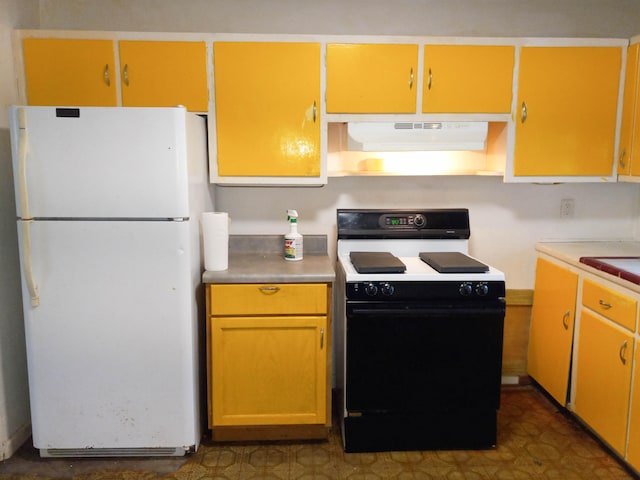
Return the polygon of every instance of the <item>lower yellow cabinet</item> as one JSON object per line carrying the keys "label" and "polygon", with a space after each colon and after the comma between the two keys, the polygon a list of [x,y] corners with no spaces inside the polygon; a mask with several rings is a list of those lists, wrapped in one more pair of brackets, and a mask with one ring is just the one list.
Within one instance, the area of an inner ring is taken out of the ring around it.
{"label": "lower yellow cabinet", "polygon": [[627,453],[626,460],[636,471],[640,471],[640,372],[639,368],[640,364],[640,345],[636,342],[634,358],[634,363],[635,367],[633,379],[633,386],[631,400]]}
{"label": "lower yellow cabinet", "polygon": [[626,438],[633,357],[633,336],[630,332],[583,308],[581,313],[576,372],[575,413],[579,416],[604,440],[615,450],[623,456],[625,452]]}
{"label": "lower yellow cabinet", "polygon": [[[214,433],[214,439],[257,439],[301,437],[310,436],[315,438],[330,425],[330,321],[331,284],[293,284],[212,284],[207,286],[208,332],[207,344],[209,375],[209,425]],[[218,430],[234,430],[242,430],[243,437],[219,435]],[[261,427],[260,437],[252,437],[251,429],[246,427]],[[319,427],[315,432],[312,428],[295,429],[296,426]]]}
{"label": "lower yellow cabinet", "polygon": [[575,309],[578,284],[578,274],[539,257],[537,264],[528,355],[528,373],[533,378],[562,405],[566,404],[570,370],[574,328]]}

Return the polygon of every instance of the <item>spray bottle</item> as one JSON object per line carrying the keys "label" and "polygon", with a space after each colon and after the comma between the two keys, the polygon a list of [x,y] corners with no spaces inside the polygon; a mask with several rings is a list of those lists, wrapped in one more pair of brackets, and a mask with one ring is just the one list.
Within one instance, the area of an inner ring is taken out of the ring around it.
{"label": "spray bottle", "polygon": [[285,260],[294,261],[302,260],[303,256],[303,236],[297,232],[297,222],[298,214],[296,210],[287,210],[288,218],[290,225],[290,232],[284,236],[285,245],[284,246],[284,254]]}

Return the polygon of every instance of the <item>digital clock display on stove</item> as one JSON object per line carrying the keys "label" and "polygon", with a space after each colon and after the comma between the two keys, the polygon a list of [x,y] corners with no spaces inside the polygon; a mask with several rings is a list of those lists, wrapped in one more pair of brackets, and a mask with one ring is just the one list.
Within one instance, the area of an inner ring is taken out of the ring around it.
{"label": "digital clock display on stove", "polygon": [[426,224],[426,220],[423,214],[406,214],[404,215],[383,215],[380,220],[380,225],[386,228],[401,228],[418,229],[423,228]]}

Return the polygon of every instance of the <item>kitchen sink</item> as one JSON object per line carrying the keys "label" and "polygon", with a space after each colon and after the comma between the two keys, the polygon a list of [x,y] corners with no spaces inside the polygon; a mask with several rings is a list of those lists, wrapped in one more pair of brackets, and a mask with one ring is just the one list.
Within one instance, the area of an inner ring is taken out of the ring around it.
{"label": "kitchen sink", "polygon": [[640,257],[605,256],[607,257],[581,257],[580,262],[589,266],[639,285],[640,285]]}

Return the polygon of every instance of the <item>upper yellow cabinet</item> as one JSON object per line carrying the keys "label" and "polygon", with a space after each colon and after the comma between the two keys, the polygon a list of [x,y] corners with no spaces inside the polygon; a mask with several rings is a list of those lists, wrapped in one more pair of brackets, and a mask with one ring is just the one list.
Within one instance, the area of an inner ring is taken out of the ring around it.
{"label": "upper yellow cabinet", "polygon": [[515,46],[455,45],[425,45],[424,50],[422,113],[509,113],[511,109],[515,52]]}
{"label": "upper yellow cabinet", "polygon": [[326,113],[416,113],[416,91],[418,87],[418,45],[408,44],[328,44],[326,56]]}
{"label": "upper yellow cabinet", "polygon": [[611,176],[613,171],[616,130],[617,110],[622,54],[621,47],[544,47],[525,46],[520,49],[520,54],[514,160],[514,176]]}
{"label": "upper yellow cabinet", "polygon": [[208,108],[207,63],[206,46],[205,42],[130,41],[119,41],[119,47],[121,78],[122,102],[123,106],[170,106],[183,105],[190,111],[206,112]]}
{"label": "upper yellow cabinet", "polygon": [[116,42],[112,40],[64,39],[58,38],[26,38],[23,45],[24,53],[27,100],[30,105],[121,106],[169,106],[184,105],[188,110],[206,112],[208,108],[208,92],[205,42],[125,41],[117,42],[119,53],[121,102],[118,102],[116,85],[118,74],[115,69],[114,52]]}
{"label": "upper yellow cabinet", "polygon": [[214,42],[215,115],[217,151],[217,173],[219,177],[231,176],[250,177],[319,177],[320,170],[320,45],[315,43],[256,42]]}
{"label": "upper yellow cabinet", "polygon": [[640,176],[640,147],[635,148],[634,140],[640,140],[640,121],[637,120],[638,106],[638,90],[639,58],[640,44],[629,45],[627,56],[623,106],[618,157],[618,175],[625,175]]}
{"label": "upper yellow cabinet", "polygon": [[31,105],[117,106],[115,59],[114,58],[114,43],[110,40],[96,40],[49,38],[25,38],[23,45],[27,101]]}

